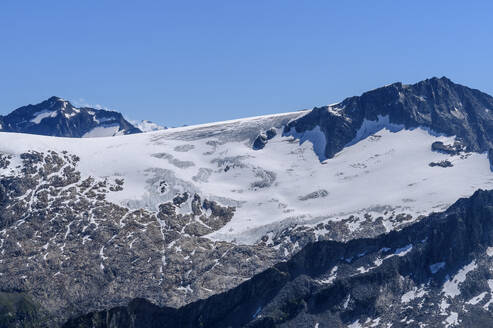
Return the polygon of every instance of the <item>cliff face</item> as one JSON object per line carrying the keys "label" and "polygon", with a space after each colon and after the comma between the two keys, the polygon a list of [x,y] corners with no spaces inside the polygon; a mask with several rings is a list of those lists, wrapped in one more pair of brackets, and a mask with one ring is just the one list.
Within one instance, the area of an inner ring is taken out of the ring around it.
{"label": "cliff face", "polygon": [[452,325],[483,327],[493,324],[493,317],[489,311],[493,298],[493,274],[489,271],[493,260],[493,191],[479,190],[469,199],[461,199],[445,212],[432,215],[409,227],[374,238],[353,240],[346,243],[327,241],[309,244],[288,261],[274,266],[230,291],[188,305],[179,309],[160,308],[142,299],[136,299],[127,306],[90,314],[69,321],[65,327],[242,327],[272,327],[277,326],[298,327],[341,327],[357,322],[361,327],[382,326],[387,323],[393,323],[393,327],[424,324],[431,326]]}
{"label": "cliff face", "polygon": [[283,133],[288,134],[292,132],[302,133],[313,129],[318,125],[325,136],[326,142],[325,152],[320,157],[331,158],[348,144],[364,138],[373,133],[384,125],[391,126],[395,129],[425,127],[436,133],[459,137],[469,151],[483,152],[487,151],[493,147],[493,97],[479,91],[454,83],[445,77],[425,80],[412,85],[405,85],[397,83],[367,92],[360,96],[348,98],[337,105],[315,108],[308,114],[291,122],[286,127]]}

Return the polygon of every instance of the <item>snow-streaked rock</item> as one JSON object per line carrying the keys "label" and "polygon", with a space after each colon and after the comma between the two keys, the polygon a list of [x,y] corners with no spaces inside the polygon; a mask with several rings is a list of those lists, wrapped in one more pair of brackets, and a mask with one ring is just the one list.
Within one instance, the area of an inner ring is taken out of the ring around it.
{"label": "snow-streaked rock", "polygon": [[52,97],[36,105],[29,105],[21,107],[4,116],[0,116],[0,131],[63,137],[102,137],[138,133],[141,131],[123,118],[121,114],[117,112],[103,109],[97,109],[86,107],[77,108],[68,101],[57,97]]}

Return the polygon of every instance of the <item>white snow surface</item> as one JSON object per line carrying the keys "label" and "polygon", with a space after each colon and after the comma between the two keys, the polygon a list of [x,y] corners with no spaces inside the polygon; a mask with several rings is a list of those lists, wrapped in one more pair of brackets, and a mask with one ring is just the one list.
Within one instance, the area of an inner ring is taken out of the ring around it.
{"label": "white snow surface", "polygon": [[355,321],[351,324],[346,327],[350,328],[360,328],[364,327],[359,323],[359,320],[357,320]]}
{"label": "white snow surface", "polygon": [[459,287],[460,284],[466,280],[468,273],[476,269],[477,265],[475,261],[472,262],[460,269],[457,273],[452,279],[448,279],[443,285],[442,292],[447,296],[453,298],[461,294]]}
{"label": "white snow surface", "polygon": [[115,136],[119,135],[120,130],[119,129],[119,124],[110,124],[106,125],[103,125],[95,127],[83,135],[82,138],[91,138],[108,137]]}
{"label": "white snow surface", "polygon": [[[62,138],[0,132],[0,151],[16,155],[29,150],[43,151],[51,149],[57,151],[66,150],[80,157],[79,169],[83,176],[124,178],[124,191],[109,193],[108,199],[123,206],[156,210],[159,204],[171,200],[180,192],[198,193],[201,197],[216,201],[222,205],[236,206],[234,218],[222,228],[208,236],[213,239],[252,243],[269,231],[275,231],[293,222],[310,225],[329,220],[338,220],[355,213],[382,213],[390,208],[397,213],[405,213],[416,217],[445,209],[459,198],[470,196],[476,189],[493,189],[493,177],[486,154],[472,153],[464,158],[430,151],[433,141],[454,142],[454,137],[437,136],[424,129],[408,130],[385,124],[385,118],[376,122],[367,121],[356,139],[332,158],[321,162],[316,150],[324,145],[323,134],[318,127],[306,134],[283,135],[282,130],[284,124],[308,112],[302,111],[185,127],[107,138]],[[254,136],[274,126],[278,133],[262,150],[252,150]],[[429,163],[447,159],[453,163],[453,168],[430,167]],[[84,136],[103,136],[115,127],[107,127],[102,130],[94,130]],[[160,193],[160,184],[164,180],[167,186],[165,193]]]}
{"label": "white snow surface", "polygon": [[478,295],[472,298],[467,302],[465,303],[468,304],[475,305],[482,301],[484,298],[488,293],[487,292],[483,292]]}
{"label": "white snow surface", "polygon": [[449,327],[458,325],[459,324],[458,313],[456,312],[451,312],[449,316],[445,319],[444,324],[445,322],[445,327]]}
{"label": "white snow surface", "polygon": [[38,124],[45,118],[51,117],[55,117],[59,114],[57,113],[59,112],[55,111],[43,110],[45,111],[38,112],[34,114],[34,118],[30,121],[36,124]]}
{"label": "white snow surface", "polygon": [[413,289],[406,293],[402,295],[401,300],[402,303],[408,303],[413,300],[417,298],[421,298],[427,294],[427,291],[422,288],[420,288],[414,287]]}
{"label": "white snow surface", "polygon": [[132,120],[128,120],[130,123],[139,129],[143,132],[147,132],[163,130],[167,128],[151,121],[145,120],[138,121]]}

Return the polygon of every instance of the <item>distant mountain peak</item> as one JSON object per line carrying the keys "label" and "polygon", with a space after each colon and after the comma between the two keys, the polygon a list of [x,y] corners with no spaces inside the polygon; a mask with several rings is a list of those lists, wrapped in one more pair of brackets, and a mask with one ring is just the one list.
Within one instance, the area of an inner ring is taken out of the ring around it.
{"label": "distant mountain peak", "polygon": [[50,101],[65,102],[66,102],[66,100],[60,97],[56,96],[52,96],[47,100]]}
{"label": "distant mountain peak", "polygon": [[138,133],[142,131],[123,118],[122,114],[114,111],[84,107],[77,108],[68,101],[57,96],[53,96],[37,104],[24,106],[17,109],[5,116],[0,116],[0,131],[24,133],[66,137],[99,137]]}
{"label": "distant mountain peak", "polygon": [[455,83],[450,79],[445,76],[439,77],[434,76],[434,77],[429,78],[422,81],[439,81],[449,83]]}
{"label": "distant mountain peak", "polygon": [[52,96],[46,100],[38,104],[39,105],[43,104],[42,105],[51,107],[52,108],[56,108],[65,109],[67,106],[74,107],[70,102],[62,98],[56,96]]}
{"label": "distant mountain peak", "polygon": [[143,132],[147,132],[156,131],[167,129],[167,127],[163,126],[148,120],[143,120],[139,121],[133,120],[129,120],[132,124]]}

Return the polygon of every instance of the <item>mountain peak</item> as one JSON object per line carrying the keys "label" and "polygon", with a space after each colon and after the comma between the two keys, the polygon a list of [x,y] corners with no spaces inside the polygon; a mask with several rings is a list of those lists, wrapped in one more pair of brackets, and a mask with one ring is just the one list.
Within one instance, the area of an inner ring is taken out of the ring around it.
{"label": "mountain peak", "polygon": [[56,96],[52,96],[46,100],[39,103],[39,104],[43,104],[47,103],[52,104],[70,104],[70,102],[62,98]]}
{"label": "mountain peak", "polygon": [[35,134],[65,137],[97,137],[136,133],[142,132],[139,129],[124,119],[121,113],[86,107],[81,108],[77,108],[68,101],[57,96],[53,96],[35,105],[29,105],[18,108],[4,117],[0,117],[1,131]]}
{"label": "mountain peak", "polygon": [[31,105],[25,106],[15,110],[14,112],[19,110],[20,109],[24,109],[24,111],[29,112],[35,113],[37,111],[42,107],[46,110],[64,111],[68,109],[74,109],[75,107],[68,101],[62,98],[55,96],[53,96],[41,102],[34,105]]}
{"label": "mountain peak", "polygon": [[148,132],[162,130],[167,129],[167,127],[162,126],[154,122],[147,120],[135,121],[137,120],[129,120],[132,124],[143,132]]}
{"label": "mountain peak", "polygon": [[453,81],[445,76],[441,76],[443,77],[434,77],[426,79],[416,83],[412,85],[415,86],[420,85],[437,86],[458,86],[460,85],[453,82]]}
{"label": "mountain peak", "polygon": [[493,97],[481,92],[455,83],[444,76],[440,78],[433,77],[414,84],[404,85],[399,82],[366,92],[359,96],[348,98],[327,110],[321,110],[313,111],[302,117],[291,122],[286,126],[285,133],[293,128],[299,133],[313,129],[318,125],[326,137],[325,152],[317,155],[321,158],[331,158],[347,144],[360,137],[361,130],[367,128],[368,123],[374,127],[361,135],[366,136],[375,129],[387,126],[397,126],[410,129],[420,127],[449,136],[453,135],[461,139],[465,146],[471,151],[483,152],[493,150]]}
{"label": "mountain peak", "polygon": [[52,96],[48,99],[46,100],[51,101],[55,101],[59,102],[58,101],[62,102],[66,101],[64,99],[56,96]]}
{"label": "mountain peak", "polygon": [[445,76],[439,77],[438,77],[435,76],[425,80],[426,82],[427,80],[434,81],[440,81],[449,83],[453,83],[450,79]]}

